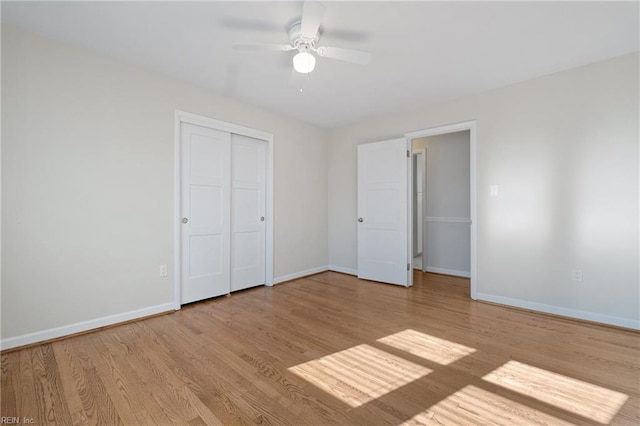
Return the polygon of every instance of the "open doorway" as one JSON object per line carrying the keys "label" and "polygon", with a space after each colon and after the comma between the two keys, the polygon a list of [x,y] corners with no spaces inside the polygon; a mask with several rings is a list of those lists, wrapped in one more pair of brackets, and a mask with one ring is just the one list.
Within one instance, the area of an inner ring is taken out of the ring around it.
{"label": "open doorway", "polygon": [[476,239],[475,218],[476,214],[475,153],[475,121],[424,130],[405,135],[411,142],[412,159],[411,164],[411,240],[413,269],[470,278],[472,299],[477,299],[476,264],[476,256],[475,243]]}

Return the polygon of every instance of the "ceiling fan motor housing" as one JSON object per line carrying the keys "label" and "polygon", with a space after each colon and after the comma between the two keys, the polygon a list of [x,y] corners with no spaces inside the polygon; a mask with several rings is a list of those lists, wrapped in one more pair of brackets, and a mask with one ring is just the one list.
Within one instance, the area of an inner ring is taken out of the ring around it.
{"label": "ceiling fan motor housing", "polygon": [[317,32],[313,39],[307,38],[302,35],[301,26],[302,28],[301,20],[296,20],[290,24],[287,28],[291,45],[300,51],[307,51],[312,50],[317,42],[319,37]]}

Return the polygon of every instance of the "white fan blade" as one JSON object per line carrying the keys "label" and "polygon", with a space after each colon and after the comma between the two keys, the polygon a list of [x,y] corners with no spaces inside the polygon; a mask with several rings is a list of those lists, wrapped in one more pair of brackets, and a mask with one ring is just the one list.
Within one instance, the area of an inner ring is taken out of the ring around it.
{"label": "white fan blade", "polygon": [[290,51],[296,49],[292,46],[287,44],[237,44],[232,46],[234,50],[243,51],[281,51],[285,52]]}
{"label": "white fan blade", "polygon": [[372,58],[372,54],[368,52],[342,48],[334,47],[320,47],[316,50],[319,56],[324,57],[340,60],[357,64],[365,65],[369,63]]}
{"label": "white fan blade", "polygon": [[318,32],[321,23],[325,8],[324,4],[314,1],[305,1],[303,8],[303,13],[301,21],[301,33],[303,37],[310,39],[314,39]]}

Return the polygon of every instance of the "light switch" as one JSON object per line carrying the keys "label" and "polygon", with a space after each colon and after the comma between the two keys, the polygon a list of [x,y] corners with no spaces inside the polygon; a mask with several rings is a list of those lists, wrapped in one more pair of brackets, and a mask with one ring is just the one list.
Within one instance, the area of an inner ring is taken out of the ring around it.
{"label": "light switch", "polygon": [[493,197],[497,197],[499,194],[499,185],[490,185],[490,196]]}

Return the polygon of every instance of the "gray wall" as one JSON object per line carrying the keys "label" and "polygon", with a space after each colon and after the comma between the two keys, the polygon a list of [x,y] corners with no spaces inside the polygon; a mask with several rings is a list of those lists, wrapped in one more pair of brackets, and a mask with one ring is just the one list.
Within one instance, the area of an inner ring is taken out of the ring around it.
{"label": "gray wall", "polygon": [[428,271],[469,277],[470,269],[470,224],[464,221],[470,219],[470,165],[469,161],[470,145],[470,131],[464,131],[413,140],[413,149],[426,149],[427,162],[426,175],[426,210],[424,228],[426,232],[426,254],[422,259]]}
{"label": "gray wall", "polygon": [[[331,132],[329,150],[329,262],[339,270],[357,269],[356,208],[356,146],[362,143],[392,139],[409,132],[475,119],[477,127],[477,290],[482,299],[598,321],[640,328],[639,225],[639,55],[634,53],[448,102],[370,119]],[[580,283],[572,281],[573,268],[581,268],[585,279]],[[500,196],[489,197],[489,186],[500,185]]]}

